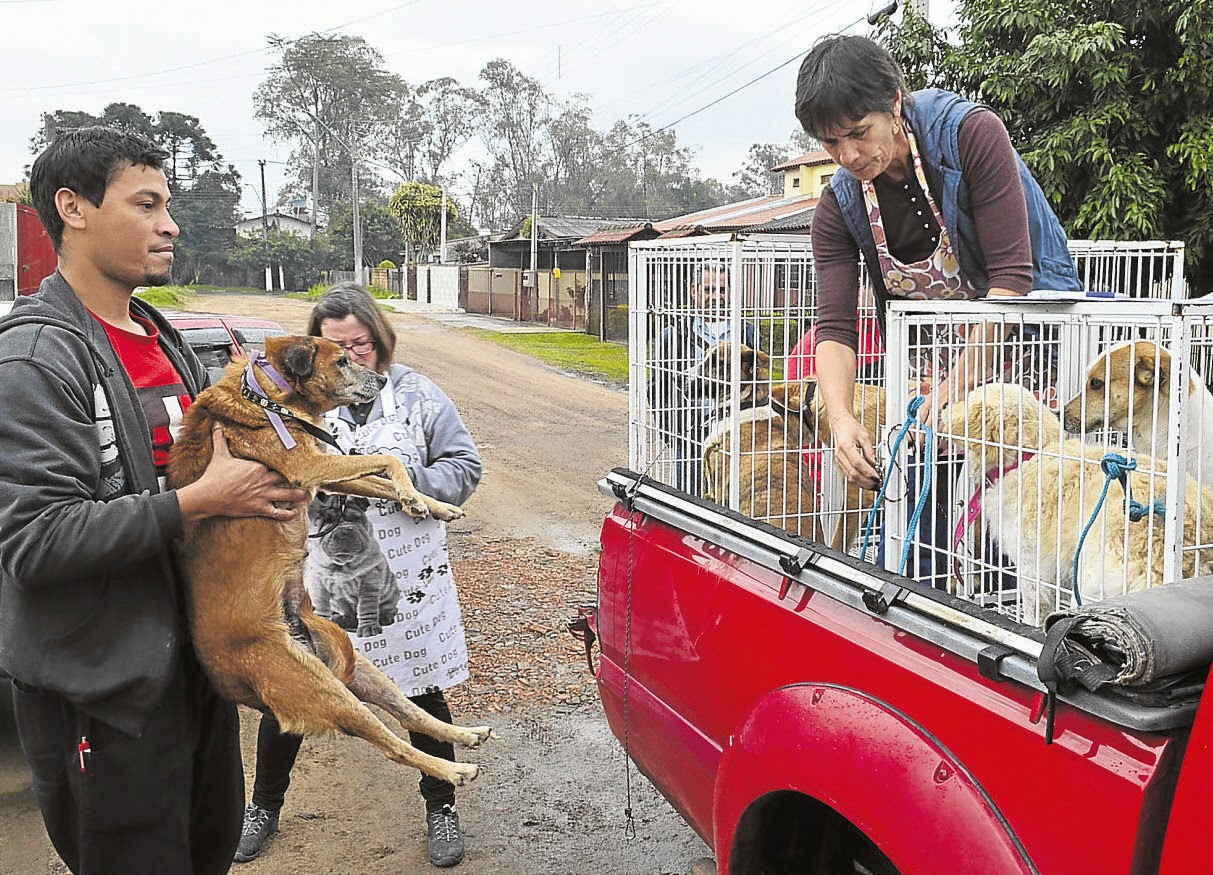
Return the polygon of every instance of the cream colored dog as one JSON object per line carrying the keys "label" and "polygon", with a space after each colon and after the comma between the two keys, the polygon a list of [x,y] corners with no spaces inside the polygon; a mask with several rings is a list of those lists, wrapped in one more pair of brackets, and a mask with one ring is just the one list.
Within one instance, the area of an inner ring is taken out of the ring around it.
{"label": "cream colored dog", "polygon": [[[1166,459],[1169,444],[1170,385],[1172,364],[1170,352],[1151,341],[1137,340],[1116,345],[1101,355],[1089,366],[1083,390],[1064,406],[1064,420],[1067,431],[1085,433],[1101,427],[1129,434],[1133,451]],[[1213,486],[1213,397],[1196,371],[1190,370],[1188,380],[1186,417],[1189,427],[1180,440],[1185,460],[1185,472],[1204,487]]]}
{"label": "cream colored dog", "polygon": [[[1001,550],[1016,563],[1025,622],[1038,625],[1058,604],[1058,594],[1073,587],[1074,562],[1081,534],[1094,513],[1106,478],[1100,466],[1104,450],[1077,440],[1063,440],[1059,418],[1029,391],[1019,385],[988,384],[972,390],[964,401],[947,407],[942,425],[950,444],[962,446],[975,470],[997,472],[985,489],[980,506],[984,523]],[[1126,514],[1126,497],[1119,483],[1113,483],[1082,547],[1078,573],[1079,591],[1084,599],[1097,599],[1163,584],[1163,519],[1153,513],[1134,523]],[[1213,544],[1213,490],[1201,490],[1190,476],[1185,490],[1183,540],[1185,547]],[[1128,485],[1133,499],[1147,506],[1165,495],[1165,465],[1158,459],[1136,455],[1139,470],[1128,473]],[[1186,578],[1213,573],[1213,549],[1183,552],[1182,576]]]}

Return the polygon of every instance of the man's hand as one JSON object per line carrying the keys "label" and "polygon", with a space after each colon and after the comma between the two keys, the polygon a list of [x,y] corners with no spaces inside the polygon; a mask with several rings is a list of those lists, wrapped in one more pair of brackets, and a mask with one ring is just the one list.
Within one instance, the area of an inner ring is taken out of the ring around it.
{"label": "man's hand", "polygon": [[309,491],[291,485],[277,472],[260,463],[232,456],[221,426],[217,422],[212,429],[213,452],[211,460],[199,480],[177,490],[179,504],[186,525],[211,517],[265,517],[282,522],[293,520],[306,510]]}
{"label": "man's hand", "polygon": [[872,437],[859,421],[853,417],[831,420],[830,427],[835,449],[835,462],[846,479],[855,483],[862,488],[875,489],[879,487],[883,475],[877,465],[877,458]]}

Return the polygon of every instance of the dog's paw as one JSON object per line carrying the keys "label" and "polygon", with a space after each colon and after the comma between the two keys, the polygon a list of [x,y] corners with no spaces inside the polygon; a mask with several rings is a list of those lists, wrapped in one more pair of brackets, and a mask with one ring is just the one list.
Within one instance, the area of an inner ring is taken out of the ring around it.
{"label": "dog's paw", "polygon": [[479,766],[469,763],[450,763],[450,774],[447,779],[448,781],[456,786],[463,786],[475,779],[479,773]]}
{"label": "dog's paw", "polygon": [[459,519],[465,516],[465,512],[461,507],[443,502],[435,500],[431,505],[429,509],[433,517],[439,520],[448,521]]}
{"label": "dog's paw", "polygon": [[400,499],[400,503],[404,512],[412,518],[416,520],[422,520],[430,517],[430,511],[423,499],[418,495],[414,494]]}
{"label": "dog's paw", "polygon": [[460,727],[466,736],[460,740],[460,744],[465,747],[471,748],[475,748],[485,741],[491,738],[498,738],[491,728],[486,726],[478,727]]}

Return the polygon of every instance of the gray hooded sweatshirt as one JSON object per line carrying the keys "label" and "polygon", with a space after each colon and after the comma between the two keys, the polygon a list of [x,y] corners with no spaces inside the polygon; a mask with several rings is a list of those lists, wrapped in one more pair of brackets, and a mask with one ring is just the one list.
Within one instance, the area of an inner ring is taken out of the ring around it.
{"label": "gray hooded sweatshirt", "polygon": [[[135,390],[100,323],[90,315],[59,272],[44,280],[37,295],[18,300],[0,324],[0,443],[6,460],[0,471],[0,667],[20,683],[59,692],[83,712],[136,736],[160,699],[188,641],[182,582],[176,568],[174,543],[184,531],[176,494],[160,490],[155,472],[149,429]],[[205,371],[176,330],[154,309],[133,298],[131,310],[159,327],[161,345],[192,398],[206,385]]]}

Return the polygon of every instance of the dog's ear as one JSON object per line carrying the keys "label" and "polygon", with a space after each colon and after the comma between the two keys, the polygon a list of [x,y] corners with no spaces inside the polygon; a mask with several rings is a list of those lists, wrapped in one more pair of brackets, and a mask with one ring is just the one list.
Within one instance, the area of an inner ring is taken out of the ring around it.
{"label": "dog's ear", "polygon": [[770,357],[768,354],[760,350],[754,352],[756,365],[756,370],[758,374],[763,375],[769,373]]}
{"label": "dog's ear", "polygon": [[1156,360],[1153,351],[1140,351],[1137,356],[1134,369],[1134,380],[1141,387],[1148,388],[1154,386],[1156,375],[1159,388],[1165,386],[1167,381],[1167,374],[1162,362]]}
{"label": "dog's ear", "polygon": [[294,339],[285,349],[282,360],[288,378],[305,379],[311,376],[314,370],[317,351],[315,339],[311,337],[300,337]]}
{"label": "dog's ear", "polygon": [[806,378],[800,382],[801,388],[800,399],[801,397],[801,410],[808,411],[814,403],[818,384],[816,378]]}
{"label": "dog's ear", "polygon": [[769,366],[770,358],[768,354],[759,350],[755,350],[747,346],[743,345],[741,349],[741,372],[743,380],[750,381],[764,377],[769,373]]}

